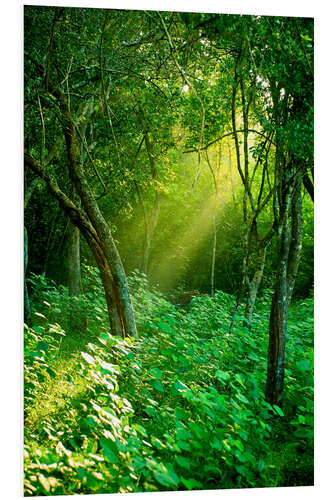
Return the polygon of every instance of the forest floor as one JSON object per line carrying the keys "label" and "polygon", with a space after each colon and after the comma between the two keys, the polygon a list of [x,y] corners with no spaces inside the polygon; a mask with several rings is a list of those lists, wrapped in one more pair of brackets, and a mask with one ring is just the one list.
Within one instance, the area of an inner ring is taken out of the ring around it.
{"label": "forest floor", "polygon": [[268,335],[269,297],[262,297],[258,302],[251,331],[244,326],[240,315],[231,335],[227,334],[233,305],[233,298],[219,291],[212,297],[195,297],[188,312],[178,309],[159,294],[139,288],[133,293],[140,340],[114,338],[108,334],[104,316],[100,313],[88,326],[85,334],[65,331],[59,322],[54,323],[57,307],[52,306],[50,295],[46,293],[36,316],[34,327],[25,331],[25,494],[33,495],[151,491],[306,485],[313,485],[313,299],[305,299],[292,305],[289,320],[287,345],[284,410],[265,403],[264,392]]}

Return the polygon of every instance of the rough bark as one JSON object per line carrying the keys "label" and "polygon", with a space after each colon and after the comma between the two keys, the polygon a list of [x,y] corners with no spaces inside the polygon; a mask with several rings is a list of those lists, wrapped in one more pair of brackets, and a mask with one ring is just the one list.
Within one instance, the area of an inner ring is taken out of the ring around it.
{"label": "rough bark", "polygon": [[280,208],[280,222],[278,228],[278,258],[279,258],[274,296],[272,301],[270,319],[268,356],[266,388],[265,394],[268,402],[282,407],[283,400],[286,333],[288,314],[290,302],[297,274],[298,265],[300,260],[302,241],[302,207],[301,184],[301,176],[297,172],[292,186],[285,183],[286,191],[283,197],[283,202]]}
{"label": "rough bark", "polygon": [[81,293],[81,288],[80,284],[81,280],[80,271],[80,234],[79,229],[74,225],[70,221],[68,231],[68,281],[69,297],[79,297]]}

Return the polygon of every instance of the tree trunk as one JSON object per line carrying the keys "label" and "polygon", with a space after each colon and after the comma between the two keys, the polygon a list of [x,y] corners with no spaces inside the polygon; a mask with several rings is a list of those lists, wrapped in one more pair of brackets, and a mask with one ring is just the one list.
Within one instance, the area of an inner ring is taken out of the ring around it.
{"label": "tree trunk", "polygon": [[[143,252],[142,263],[142,271],[148,278],[149,262],[152,238],[157,225],[162,195],[155,186],[155,200],[149,217],[142,201],[144,213],[145,229],[145,235]],[[157,181],[158,173],[153,152],[153,146],[150,139],[147,126],[142,112],[142,117],[143,126],[145,131],[144,136],[144,140],[150,165],[151,175],[153,182]]]}
{"label": "tree trunk", "polygon": [[[285,354],[286,332],[289,306],[297,274],[298,265],[300,260],[302,241],[302,207],[301,184],[301,176],[296,174],[292,194],[290,185],[286,190],[280,212],[280,223],[278,229],[278,255],[279,261],[274,295],[272,301],[270,319],[268,356],[266,389],[265,394],[268,402],[282,407],[284,383]],[[289,214],[291,217],[291,229],[290,227]]]}
{"label": "tree trunk", "polygon": [[252,280],[248,284],[248,292],[247,301],[246,305],[245,312],[246,325],[251,328],[252,319],[254,307],[257,295],[262,279],[264,270],[266,254],[266,247],[260,250],[258,266],[254,274]]}
{"label": "tree trunk", "polygon": [[123,327],[123,335],[137,337],[137,333],[133,309],[130,296],[126,277],[120,256],[116,247],[109,227],[100,210],[81,167],[81,161],[79,147],[75,133],[75,126],[69,110],[67,102],[63,94],[59,93],[60,106],[62,113],[62,124],[67,146],[69,174],[80,197],[83,206],[91,223],[97,234],[105,259],[105,264],[109,267],[113,282],[113,288],[111,293],[114,297],[121,323]]}
{"label": "tree trunk", "polygon": [[74,299],[81,296],[81,278],[80,245],[80,233],[79,228],[75,226],[72,222],[69,222],[68,233],[68,285],[69,297],[74,298],[71,302],[69,315],[70,327],[72,331],[83,333],[86,331],[87,324],[84,312],[79,302]]}
{"label": "tree trunk", "polygon": [[[119,297],[119,288],[115,282],[114,276],[105,251],[100,238],[92,224],[81,210],[61,191],[55,178],[51,175],[49,171],[41,168],[40,163],[25,152],[25,161],[47,184],[52,193],[72,222],[78,227],[85,238],[95,258],[97,266],[99,269],[105,291],[109,314],[110,326],[112,333],[123,336],[133,336],[137,338],[136,326],[134,321],[134,329],[129,330],[126,324],[123,320],[122,311],[122,307]],[[117,310],[117,321],[113,318]],[[121,325],[121,329],[115,327],[116,324]]]}
{"label": "tree trunk", "polygon": [[143,254],[142,263],[142,271],[148,278],[149,262],[151,247],[151,241],[157,225],[159,214],[161,199],[160,193],[156,192],[154,205],[151,213],[150,217],[145,217],[145,234]]}
{"label": "tree trunk", "polygon": [[216,225],[216,217],[214,213],[213,218],[213,236],[212,257],[211,269],[210,280],[210,291],[212,297],[214,295],[215,283],[215,273],[216,253],[217,234]]}

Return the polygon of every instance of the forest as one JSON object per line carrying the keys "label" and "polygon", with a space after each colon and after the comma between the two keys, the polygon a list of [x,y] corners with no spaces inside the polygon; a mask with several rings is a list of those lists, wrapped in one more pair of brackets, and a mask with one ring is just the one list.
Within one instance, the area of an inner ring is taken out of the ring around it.
{"label": "forest", "polygon": [[314,160],[313,143],[314,105],[314,24],[312,18],[248,15],[24,6],[24,495],[31,496],[303,486],[314,485],[314,341],[313,334]]}

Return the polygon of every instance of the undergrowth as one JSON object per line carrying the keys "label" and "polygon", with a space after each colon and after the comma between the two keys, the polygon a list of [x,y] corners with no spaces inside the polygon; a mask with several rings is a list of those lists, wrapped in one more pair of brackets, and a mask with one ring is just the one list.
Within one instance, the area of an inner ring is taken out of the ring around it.
{"label": "undergrowth", "polygon": [[264,399],[270,294],[264,294],[258,302],[251,331],[244,327],[242,317],[238,317],[231,335],[227,334],[235,298],[220,291],[212,297],[194,297],[189,312],[177,308],[156,291],[149,291],[144,277],[137,272],[129,279],[135,309],[140,340],[115,338],[109,334],[102,292],[95,268],[86,268],[84,287],[86,294],[76,302],[76,311],[88,318],[84,332],[70,331],[69,312],[73,304],[65,288],[57,288],[42,277],[32,277],[33,288],[34,326],[25,330],[25,495],[45,495],[261,487],[313,485],[313,299],[307,299],[292,306],[288,330],[284,409],[272,407]]}

